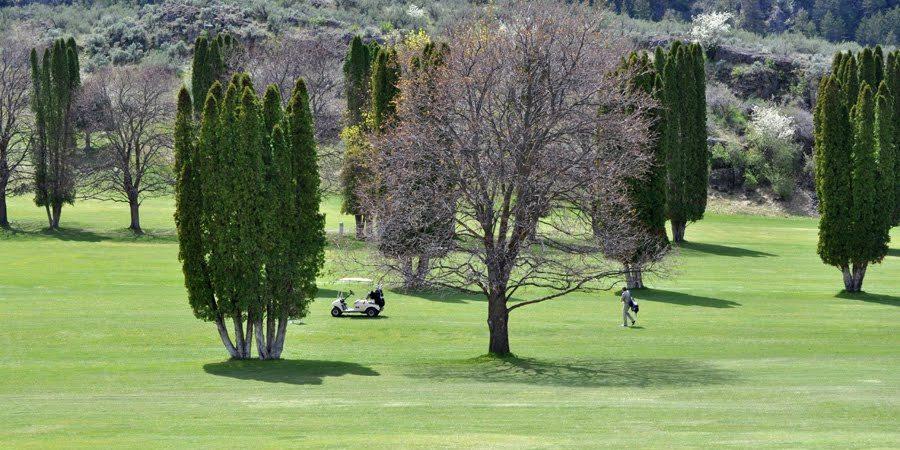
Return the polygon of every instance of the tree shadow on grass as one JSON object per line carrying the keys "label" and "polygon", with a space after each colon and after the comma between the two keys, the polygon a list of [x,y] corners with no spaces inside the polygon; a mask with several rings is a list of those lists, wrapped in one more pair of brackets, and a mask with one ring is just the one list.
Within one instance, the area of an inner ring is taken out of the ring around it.
{"label": "tree shadow on grass", "polygon": [[261,381],[271,383],[281,383],[301,385],[320,385],[325,377],[338,377],[346,375],[369,376],[378,376],[379,373],[370,368],[359,364],[340,361],[306,360],[279,360],[271,361],[249,360],[230,360],[216,363],[208,363],[203,366],[204,371],[212,375],[247,380]]}
{"label": "tree shadow on grass", "polygon": [[719,256],[738,257],[773,257],[778,255],[769,253],[737,247],[727,246],[716,244],[693,242],[684,242],[677,245],[681,248]]}
{"label": "tree shadow on grass", "polygon": [[438,291],[436,292],[418,292],[413,294],[415,297],[430,301],[443,303],[460,304],[465,304],[473,302],[485,302],[486,298],[482,295],[475,293],[468,293],[453,291]]}
{"label": "tree shadow on grass", "polygon": [[740,306],[742,304],[733,301],[709,297],[699,296],[683,293],[671,291],[648,288],[632,291],[633,296],[639,301],[644,300],[688,306],[696,306],[716,308],[732,308]]}
{"label": "tree shadow on grass", "polygon": [[81,229],[67,228],[61,228],[57,230],[42,229],[30,230],[19,228],[4,229],[4,233],[8,236],[13,237],[38,238],[50,238],[62,241],[85,242],[97,242],[109,240],[109,237],[98,234],[94,232]]}
{"label": "tree shadow on grass", "polygon": [[882,294],[872,294],[864,292],[854,293],[843,291],[834,296],[838,298],[865,302],[882,304],[892,306],[900,306],[900,297]]}
{"label": "tree shadow on grass", "polygon": [[887,256],[898,257],[900,257],[900,248],[889,248],[887,252]]}
{"label": "tree shadow on grass", "polygon": [[570,386],[575,387],[647,387],[670,386],[699,386],[728,383],[738,378],[735,372],[714,367],[702,361],[675,359],[618,359],[547,361],[530,358],[485,356],[459,361],[422,365],[420,371],[408,374],[414,378],[437,380],[471,380],[488,382]]}

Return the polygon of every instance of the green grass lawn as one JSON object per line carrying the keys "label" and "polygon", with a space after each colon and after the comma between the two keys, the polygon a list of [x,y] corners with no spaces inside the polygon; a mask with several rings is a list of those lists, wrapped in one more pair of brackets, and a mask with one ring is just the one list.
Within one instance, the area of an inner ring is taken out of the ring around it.
{"label": "green grass lawn", "polygon": [[[147,201],[142,211],[148,237],[130,238],[124,205],[84,202],[63,211],[63,231],[55,235],[41,233],[45,214],[24,197],[11,201],[10,214],[17,231],[0,234],[0,447],[176,447],[441,448],[729,447],[900,448],[900,232],[886,261],[871,268],[865,282],[866,295],[842,296],[839,271],[821,264],[815,252],[816,222],[810,219],[712,215],[687,229],[690,242],[673,261],[669,277],[650,280],[653,289],[635,294],[642,304],[637,329],[620,328],[620,302],[610,293],[577,295],[516,310],[511,317],[511,345],[517,359],[499,360],[482,357],[487,348],[486,305],[481,298],[464,296],[403,296],[388,292],[385,316],[375,320],[329,317],[338,277],[366,275],[345,271],[331,251],[319,298],[302,324],[291,325],[282,362],[228,362],[213,325],[195,320],[188,306],[174,240],[170,200]],[[337,215],[337,200],[326,204],[330,231],[342,220],[352,231],[352,219]]]}

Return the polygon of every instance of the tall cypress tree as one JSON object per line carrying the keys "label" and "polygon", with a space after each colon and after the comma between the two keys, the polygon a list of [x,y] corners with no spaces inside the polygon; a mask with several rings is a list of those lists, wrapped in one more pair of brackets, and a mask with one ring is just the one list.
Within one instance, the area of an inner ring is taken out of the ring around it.
{"label": "tall cypress tree", "polygon": [[708,179],[708,150],[707,146],[704,55],[699,44],[686,45],[676,41],[665,56],[662,74],[662,92],[660,102],[665,111],[661,117],[660,143],[666,156],[667,175],[666,202],[666,214],[672,225],[673,241],[683,242],[686,223],[702,219],[706,207]]}
{"label": "tall cypress tree", "polygon": [[371,117],[372,129],[376,132],[380,132],[388,121],[394,116],[396,107],[395,103],[399,90],[398,85],[400,77],[400,68],[396,52],[393,48],[385,46],[380,48],[372,67],[371,84]]}
{"label": "tall cypress tree", "polygon": [[[661,133],[662,124],[659,119],[662,112],[660,108],[647,113],[647,119],[651,124],[651,133],[655,139],[648,150],[650,157],[650,170],[640,179],[634,178],[627,180],[628,196],[631,200],[634,208],[637,224],[651,239],[623,259],[623,263],[628,271],[628,288],[643,288],[642,266],[662,254],[661,250],[669,245],[665,229],[666,173],[666,161]],[[647,96],[661,96],[663,93],[661,76],[656,72],[655,67],[646,53],[639,55],[633,52],[624,63],[624,69],[633,74],[628,87]]]}
{"label": "tall cypress tree", "polygon": [[369,47],[364,44],[360,36],[355,36],[351,41],[343,67],[345,82],[345,94],[347,105],[347,126],[355,126],[363,123],[363,116],[369,100],[369,82],[371,74],[371,64],[372,56],[369,51]]}
{"label": "tall cypress tree", "polygon": [[894,207],[896,203],[895,195],[896,175],[896,146],[894,140],[894,101],[885,81],[881,81],[875,99],[875,149],[878,162],[877,181],[878,205],[877,212],[880,217],[880,226],[882,234],[877,238],[886,245],[890,240],[890,229],[893,224]]}
{"label": "tall cypress tree", "polygon": [[290,318],[303,317],[306,313],[306,307],[313,299],[317,290],[315,282],[317,276],[324,264],[324,250],[326,243],[324,228],[325,215],[320,213],[321,193],[313,117],[309,105],[309,97],[306,85],[302,79],[298,79],[288,104],[287,117],[289,133],[288,138],[294,182],[294,200],[297,213],[295,239],[293,246],[299,266],[299,271],[295,280],[294,289],[298,294],[297,302],[287,313]]}
{"label": "tall cypress tree", "polygon": [[894,172],[895,176],[894,195],[895,203],[893,225],[895,226],[900,225],[900,50],[895,50],[888,55],[885,64],[885,79],[888,88],[892,96],[893,106],[893,119],[895,167]]}
{"label": "tall cypress tree", "polygon": [[824,263],[838,267],[845,275],[845,284],[849,288],[852,284],[852,280],[849,276],[849,264],[852,251],[850,240],[850,232],[852,202],[851,189],[852,182],[850,168],[852,163],[850,150],[852,133],[843,91],[836,75],[823,77],[820,83],[814,117],[815,139],[815,172],[816,190],[819,201],[818,208],[820,216],[817,252]]}
{"label": "tall cypress tree", "polygon": [[46,51],[39,62],[36,50],[32,49],[31,58],[32,84],[32,108],[35,115],[35,129],[32,153],[32,163],[34,170],[35,203],[45,208],[50,229],[58,229],[63,205],[75,203],[75,121],[73,104],[75,100],[75,92],[81,84],[76,42],[71,39],[57,39]]}
{"label": "tall cypress tree", "polygon": [[347,126],[341,134],[346,146],[346,150],[341,170],[342,192],[342,213],[354,214],[357,238],[362,238],[365,233],[366,218],[362,210],[356,188],[369,176],[367,147],[360,138],[365,128],[365,118],[370,100],[370,89],[372,60],[377,52],[378,44],[374,41],[368,45],[364,44],[359,36],[355,36],[350,44],[343,68],[345,80],[345,95],[347,103]]}
{"label": "tall cypress tree", "polygon": [[880,75],[877,70],[875,56],[872,50],[867,47],[859,54],[858,79],[860,84],[865,83],[874,88],[878,86]]}
{"label": "tall cypress tree", "polygon": [[208,90],[215,81],[224,82],[227,75],[227,66],[226,61],[236,45],[235,39],[228,34],[219,34],[211,38],[204,33],[195,40],[194,51],[192,62],[191,85],[195,116],[198,120],[203,110]]}
{"label": "tall cypress tree", "polygon": [[856,292],[861,289],[868,263],[881,261],[887,251],[886,243],[881,238],[881,223],[879,219],[878,202],[877,164],[875,150],[875,115],[872,89],[865,82],[860,85],[859,97],[852,114],[853,130],[852,180],[851,185],[852,199],[850,244],[853,249],[851,256],[853,285],[849,291]]}

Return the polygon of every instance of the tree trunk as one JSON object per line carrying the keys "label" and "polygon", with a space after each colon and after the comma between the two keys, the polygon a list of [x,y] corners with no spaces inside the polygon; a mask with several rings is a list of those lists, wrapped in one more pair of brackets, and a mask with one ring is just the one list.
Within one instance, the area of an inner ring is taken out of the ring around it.
{"label": "tree trunk", "polygon": [[640,289],[644,288],[642,277],[642,270],[640,266],[636,265],[625,265],[625,270],[626,284],[629,289]]}
{"label": "tree trunk", "polygon": [[365,223],[364,216],[360,214],[355,214],[355,226],[356,238],[360,240],[364,239],[365,235]]}
{"label": "tree trunk", "polygon": [[237,349],[232,342],[228,333],[227,328],[224,323],[223,319],[221,317],[217,317],[215,320],[216,325],[222,341],[231,358],[238,358],[240,357]]}
{"label": "tree trunk", "polygon": [[252,316],[248,310],[248,315],[246,325],[244,354],[246,358],[252,358],[252,342],[254,334],[254,330],[255,320]]}
{"label": "tree trunk", "polygon": [[276,322],[274,309],[271,304],[267,305],[266,328],[266,332],[267,352],[270,356],[274,354],[274,344],[276,333]]}
{"label": "tree trunk", "polygon": [[91,132],[86,130],[84,134],[85,139],[84,142],[85,151],[89,151],[92,150],[91,137]]}
{"label": "tree trunk", "polygon": [[237,358],[242,359],[247,358],[246,351],[245,338],[243,328],[243,323],[242,318],[240,313],[238,313],[233,316],[233,320],[235,336],[235,344],[238,354]]}
{"label": "tree trunk", "polygon": [[53,219],[51,211],[49,205],[45,205],[45,209],[47,217],[48,223],[48,227],[50,227],[50,229],[53,229]]}
{"label": "tree trunk", "polygon": [[863,264],[853,265],[853,292],[861,292],[864,278],[866,273],[868,263],[861,263]]}
{"label": "tree trunk", "polygon": [[271,355],[271,359],[281,359],[281,356],[284,346],[288,322],[288,319],[286,315],[282,315],[278,320],[278,328],[274,345],[274,349]]}
{"label": "tree trunk", "polygon": [[51,217],[51,223],[50,228],[53,230],[58,230],[61,216],[62,204],[53,204],[51,212],[52,216]]}
{"label": "tree trunk", "polygon": [[845,265],[840,267],[842,274],[843,280],[845,287],[845,291],[849,292],[853,292],[854,286],[854,281],[852,273],[849,266]]}
{"label": "tree trunk", "polygon": [[682,220],[671,220],[671,226],[673,237],[673,242],[680,243],[684,242],[684,237],[686,226],[686,221]]}
{"label": "tree trunk", "polygon": [[258,356],[260,360],[265,360],[270,359],[270,355],[268,349],[268,344],[263,334],[263,325],[262,318],[260,317],[256,319],[255,328],[254,327],[257,346]]}
{"label": "tree trunk", "polygon": [[6,200],[6,188],[5,184],[0,186],[0,228],[6,229],[10,229],[10,224],[8,220],[7,205]]}
{"label": "tree trunk", "polygon": [[143,234],[140,224],[139,207],[139,203],[136,199],[134,200],[129,200],[130,214],[131,222],[129,228],[131,230],[136,234]]}
{"label": "tree trunk", "polygon": [[498,290],[497,292],[491,292],[489,296],[489,305],[488,318],[487,322],[490,334],[489,353],[502,356],[510,354],[508,335],[508,322],[509,312],[505,303],[505,295],[503,291]]}

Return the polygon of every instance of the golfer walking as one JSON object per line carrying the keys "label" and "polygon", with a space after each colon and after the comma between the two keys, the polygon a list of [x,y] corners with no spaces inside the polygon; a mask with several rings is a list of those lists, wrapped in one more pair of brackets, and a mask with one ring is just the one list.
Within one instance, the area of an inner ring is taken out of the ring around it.
{"label": "golfer walking", "polygon": [[623,327],[628,327],[628,320],[631,320],[632,327],[635,323],[635,320],[629,313],[633,303],[632,297],[629,289],[627,286],[622,290],[621,299],[623,306]]}

